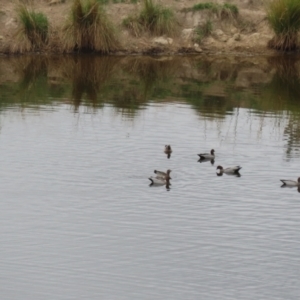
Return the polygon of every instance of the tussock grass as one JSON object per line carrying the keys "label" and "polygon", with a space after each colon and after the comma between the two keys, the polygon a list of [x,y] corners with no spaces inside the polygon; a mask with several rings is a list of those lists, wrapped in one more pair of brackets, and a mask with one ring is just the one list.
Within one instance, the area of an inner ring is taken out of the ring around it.
{"label": "tussock grass", "polygon": [[239,11],[236,5],[230,4],[225,2],[221,8],[220,13],[222,18],[236,18],[238,16],[239,12]]}
{"label": "tussock grass", "polygon": [[98,3],[102,4],[102,5],[110,3],[109,2],[109,0],[97,0]]}
{"label": "tussock grass", "polygon": [[109,4],[109,2],[116,4],[121,3],[130,3],[135,4],[139,1],[137,0],[96,0],[101,4]]}
{"label": "tussock grass", "polygon": [[193,40],[198,43],[201,43],[203,39],[204,38],[209,36],[212,32],[213,26],[212,27],[212,22],[209,20],[207,20],[204,24],[198,25],[195,30],[195,35]]}
{"label": "tussock grass", "polygon": [[160,4],[156,3],[152,0],[144,0],[142,9],[138,15],[134,16],[130,16],[123,20],[123,25],[128,28],[131,29],[134,35],[139,36],[143,31],[147,31],[154,35],[164,35],[162,34],[173,35],[176,31],[177,27],[177,23],[174,12],[171,9],[167,8]]}
{"label": "tussock grass", "polygon": [[205,2],[207,3],[201,3],[195,4],[192,8],[188,8],[185,10],[194,11],[204,10],[208,9],[214,11],[212,12],[217,12],[218,5],[215,3],[209,2]]}
{"label": "tussock grass", "polygon": [[20,4],[17,8],[17,15],[20,26],[19,31],[18,29],[17,35],[20,41],[20,45],[19,49],[22,53],[21,47],[22,49],[22,39],[25,45],[23,50],[37,50],[47,43],[48,39],[49,24],[48,19],[43,13],[37,12],[23,4]]}
{"label": "tussock grass", "polygon": [[83,52],[88,52],[97,51],[106,54],[115,50],[120,46],[115,29],[106,14],[101,4],[96,0],[74,0],[69,19],[67,24],[64,29],[66,42],[65,46],[65,50],[69,51],[72,50]]}
{"label": "tussock grass", "polygon": [[297,35],[299,31],[300,27],[300,0],[273,0],[269,5],[267,13],[267,19],[269,23],[275,34],[274,38],[268,42],[269,47],[279,50],[286,51],[296,50],[298,48],[298,44]]}
{"label": "tussock grass", "polygon": [[136,16],[128,16],[128,17],[124,19],[122,23],[124,27],[130,29],[132,34],[137,37],[141,35],[141,34],[144,30],[145,29],[142,24],[141,24]]}
{"label": "tussock grass", "polygon": [[239,15],[239,11],[236,5],[225,3],[223,5],[216,3],[208,2],[204,2],[206,3],[200,3],[196,4],[192,7],[183,9],[183,11],[187,12],[192,11],[196,11],[207,10],[215,14],[219,17],[223,19],[231,18],[235,18]]}

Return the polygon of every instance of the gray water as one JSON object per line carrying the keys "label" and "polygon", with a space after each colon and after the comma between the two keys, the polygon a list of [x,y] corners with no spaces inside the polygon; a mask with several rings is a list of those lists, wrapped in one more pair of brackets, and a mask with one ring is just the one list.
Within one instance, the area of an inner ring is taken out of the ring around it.
{"label": "gray water", "polygon": [[[147,82],[126,69],[126,76],[120,73],[120,63],[109,79],[94,74],[95,82],[77,78],[60,73],[50,63],[33,75],[17,71],[23,60],[2,61],[0,94],[0,194],[0,291],[1,299],[189,299],[300,299],[300,194],[297,188],[281,188],[280,179],[297,179],[300,175],[299,169],[300,123],[297,61],[290,81],[278,75],[280,67],[248,61],[244,64],[239,61],[227,62],[224,69],[215,61],[192,60],[190,65],[199,67],[185,69],[187,58],[181,58],[171,80],[168,72],[162,75],[151,65],[153,77]],[[149,186],[148,177],[154,175],[154,170],[172,170],[170,188]],[[225,167],[237,165],[242,166],[240,177],[215,174],[218,164]],[[199,163],[197,154],[213,148],[217,151],[214,165],[209,162]],[[165,144],[170,144],[174,151],[169,159],[163,151]],[[264,80],[257,82],[257,75],[262,73]],[[235,72],[224,77],[224,70]],[[36,72],[31,64],[29,70]]]}

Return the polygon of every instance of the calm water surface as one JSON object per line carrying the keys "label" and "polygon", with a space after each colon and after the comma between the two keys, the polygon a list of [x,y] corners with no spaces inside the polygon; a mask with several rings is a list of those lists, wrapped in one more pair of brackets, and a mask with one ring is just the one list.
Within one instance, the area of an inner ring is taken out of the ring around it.
{"label": "calm water surface", "polygon": [[[0,59],[0,244],[0,295],[3,300],[20,299],[219,299],[241,300],[252,299],[300,299],[300,194],[296,188],[281,188],[280,179],[296,179],[300,176],[299,165],[300,153],[299,58],[207,58],[146,59],[136,58],[27,58],[18,59]],[[148,177],[154,175],[153,169],[163,170],[171,169],[171,187],[150,187]],[[241,177],[216,175],[217,165],[227,166],[242,165]],[[212,148],[216,151],[215,164],[198,162],[197,154]],[[165,144],[171,144],[173,152],[169,160],[163,151]]]}

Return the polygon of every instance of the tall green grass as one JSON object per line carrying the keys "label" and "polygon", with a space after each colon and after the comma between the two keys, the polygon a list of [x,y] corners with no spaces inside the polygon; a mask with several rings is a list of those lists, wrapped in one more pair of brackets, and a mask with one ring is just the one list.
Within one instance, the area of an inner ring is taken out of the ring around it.
{"label": "tall green grass", "polygon": [[208,2],[204,3],[200,3],[196,4],[190,9],[187,10],[189,10],[196,11],[210,9],[208,10],[216,11],[218,6],[216,3]]}
{"label": "tall green grass", "polygon": [[176,32],[177,23],[174,12],[171,9],[167,8],[160,4],[156,3],[152,0],[144,0],[142,9],[138,15],[134,16],[130,16],[123,20],[123,25],[128,28],[131,29],[136,36],[140,35],[142,31],[147,31],[155,35],[161,35],[163,34],[172,35]]}
{"label": "tall green grass", "polygon": [[67,24],[65,27],[66,49],[85,52],[97,51],[105,54],[115,50],[120,46],[115,29],[109,19],[101,4],[96,0],[74,0],[69,19]]}
{"label": "tall green grass", "polygon": [[22,3],[17,10],[17,14],[20,25],[19,34],[22,38],[26,37],[30,43],[30,49],[37,49],[47,42],[48,38],[49,23],[47,17],[43,13],[37,12],[29,8]]}
{"label": "tall green grass", "polygon": [[289,51],[294,50],[298,48],[298,41],[297,37],[300,27],[300,0],[273,0],[269,5],[267,13],[267,19],[269,23],[275,34],[275,37],[269,41],[269,47],[284,51]]}
{"label": "tall green grass", "polygon": [[238,8],[236,5],[228,3],[221,4],[209,2],[203,2],[205,3],[200,3],[196,4],[190,8],[186,8],[182,10],[187,11],[195,11],[208,10],[222,18],[235,18],[238,16],[239,12]]}

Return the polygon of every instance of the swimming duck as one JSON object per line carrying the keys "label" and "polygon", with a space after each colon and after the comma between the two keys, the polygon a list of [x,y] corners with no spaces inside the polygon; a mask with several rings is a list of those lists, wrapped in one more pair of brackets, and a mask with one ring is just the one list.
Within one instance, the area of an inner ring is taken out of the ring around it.
{"label": "swimming duck", "polygon": [[165,145],[164,153],[167,154],[167,157],[170,158],[172,151],[172,149],[170,145]]}
{"label": "swimming duck", "polygon": [[167,153],[172,153],[172,149],[170,145],[165,145],[165,149],[164,152]]}
{"label": "swimming duck", "polygon": [[300,186],[300,177],[296,180],[298,181],[290,180],[280,180],[283,184],[285,186]]}
{"label": "swimming duck", "polygon": [[156,177],[153,176],[149,177],[150,182],[151,181],[150,185],[165,185],[169,182],[169,178],[167,181],[165,178],[161,177]]}
{"label": "swimming duck", "polygon": [[222,166],[218,166],[217,169],[218,170],[220,170],[219,173],[232,174],[238,174],[240,169],[242,168],[239,166],[229,167],[224,169]]}
{"label": "swimming duck", "polygon": [[154,170],[154,173],[157,174],[156,178],[160,177],[161,178],[166,179],[168,179],[166,178],[171,179],[170,175],[171,171],[169,168],[166,172],[158,171],[159,170]]}
{"label": "swimming duck", "polygon": [[149,177],[149,179],[151,182],[150,186],[151,185],[155,184],[156,185],[170,185],[170,178],[171,180],[170,174],[171,170],[168,170],[165,172],[154,170],[154,173],[158,175],[157,176],[153,176]]}
{"label": "swimming duck", "polygon": [[201,158],[199,159],[214,159],[215,157],[215,153],[214,155],[215,150],[213,149],[211,149],[210,153],[202,153],[197,155]]}

